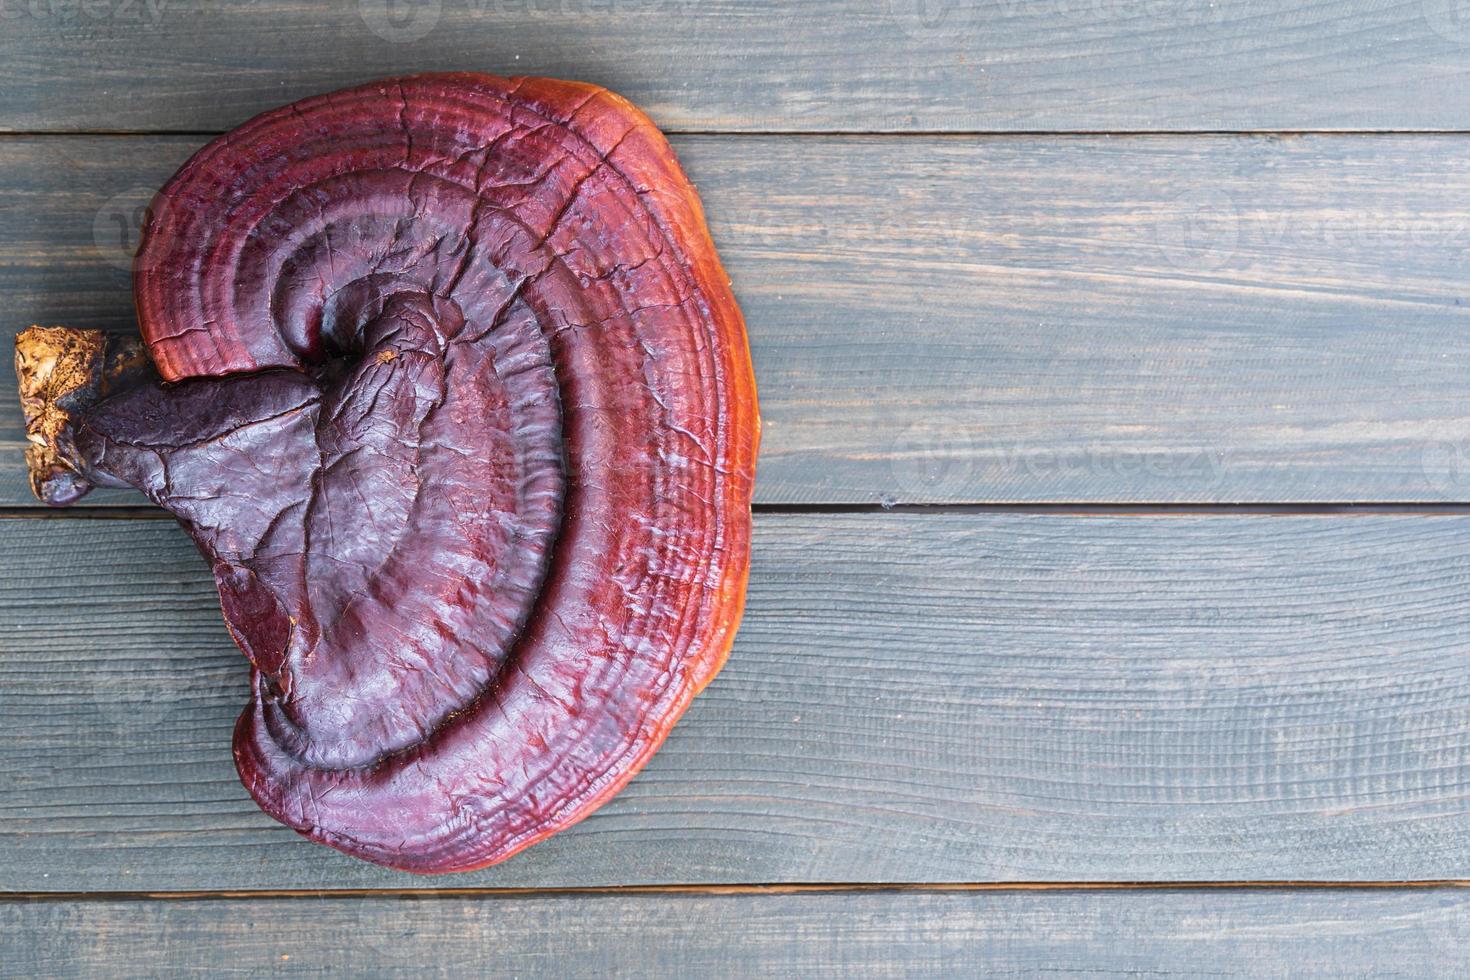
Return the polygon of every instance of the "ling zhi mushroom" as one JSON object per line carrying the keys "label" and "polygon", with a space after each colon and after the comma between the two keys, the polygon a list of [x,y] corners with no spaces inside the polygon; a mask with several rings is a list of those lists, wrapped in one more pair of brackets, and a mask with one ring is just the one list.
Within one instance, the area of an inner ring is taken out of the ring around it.
{"label": "ling zhi mushroom", "polygon": [[32,327],[16,341],[34,491],[47,504],[69,505],[94,486],[133,486],[174,515],[211,564],[228,630],[250,661],[252,700],[235,727],[234,754],[243,784],[267,813],[310,838],[372,862],[416,872],[464,871],[495,863],[585,817],[630,781],[726,659],[744,601],[759,420],[744,324],[709,236],[699,200],[661,133],[629,102],[590,84],[460,73],[386,79],[267,112],[203,148],[161,189],[149,211],[133,272],[141,341],[87,330]]}

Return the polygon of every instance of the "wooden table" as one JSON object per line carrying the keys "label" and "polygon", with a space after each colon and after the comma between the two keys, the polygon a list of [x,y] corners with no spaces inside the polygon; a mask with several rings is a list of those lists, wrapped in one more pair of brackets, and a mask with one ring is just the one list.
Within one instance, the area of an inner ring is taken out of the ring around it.
{"label": "wooden table", "polygon": [[1470,23],[1453,0],[1178,2],[841,0],[788,5],[761,0],[446,0],[427,3],[182,0],[4,0],[0,15],[0,287],[5,321],[131,329],[127,257],[147,195],[205,139],[272,105],[378,75],[455,67],[597,80],[643,104],[668,131],[701,192],[749,324],[766,422],[749,611],[731,661],[642,776],[591,820],[499,867],[472,875],[416,880],[308,844],[259,813],[237,782],[227,746],[246,685],[203,563],[176,527],[129,495],[101,493],[67,514],[41,514],[23,489],[18,412],[0,419],[0,907],[0,973],[10,976],[342,971],[420,975],[841,976],[1066,971],[1457,975],[1469,933],[1470,741]]}

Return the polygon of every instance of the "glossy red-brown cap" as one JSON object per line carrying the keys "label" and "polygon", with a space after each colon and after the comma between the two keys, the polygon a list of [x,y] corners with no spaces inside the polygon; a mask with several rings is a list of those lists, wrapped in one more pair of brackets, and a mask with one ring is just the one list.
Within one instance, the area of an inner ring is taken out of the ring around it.
{"label": "glossy red-brown cap", "polygon": [[77,438],[91,459],[175,512],[213,562],[227,624],[254,666],[254,700],[236,727],[235,755],[243,782],[266,812],[310,837],[371,861],[423,873],[474,869],[500,860],[587,815],[633,777],[727,655],[744,600],[759,419],[743,322],[705,226],[699,200],[659,130],[630,103],[596,86],[546,79],[453,74],[390,79],[303,101],[262,115],[201,149],[163,188],[151,208],[134,272],[139,324],[166,389],[103,403]]}

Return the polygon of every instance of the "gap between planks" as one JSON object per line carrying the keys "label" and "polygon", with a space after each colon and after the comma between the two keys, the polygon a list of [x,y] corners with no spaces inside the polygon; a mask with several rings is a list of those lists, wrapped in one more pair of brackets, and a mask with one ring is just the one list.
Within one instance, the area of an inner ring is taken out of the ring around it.
{"label": "gap between planks", "polygon": [[[1470,129],[1216,129],[1137,130],[1115,129],[964,130],[859,130],[711,130],[661,127],[660,132],[673,137],[712,137],[734,139],[798,138],[817,139],[868,137],[886,138],[1015,140],[1045,138],[1120,138],[1133,139],[1154,138],[1167,139],[1233,137],[1260,138],[1283,137],[1470,137]],[[74,130],[0,130],[0,139],[139,138],[194,138],[208,141],[230,130],[144,129],[78,129]]]}
{"label": "gap between planks", "polygon": [[684,895],[788,895],[832,893],[1096,892],[1289,890],[1312,891],[1355,891],[1378,890],[1410,891],[1470,888],[1470,879],[1445,879],[1441,880],[1374,881],[1251,880],[1247,881],[1137,882],[857,883],[803,883],[724,885],[645,885],[578,887],[442,888],[205,890],[191,891],[22,892],[0,893],[0,903],[51,902],[192,901],[279,899],[368,898],[418,897],[423,898],[510,898],[574,896]]}
{"label": "gap between planks", "polygon": [[[1179,516],[1224,516],[1330,516],[1341,517],[1404,516],[1425,517],[1448,516],[1470,516],[1470,502],[1256,503],[1057,503],[909,503],[887,506],[880,504],[759,504],[752,505],[753,515],[889,515],[1018,514],[1074,517]],[[170,513],[147,504],[51,509],[38,504],[33,506],[0,506],[0,520],[36,519],[51,520],[172,520]]]}

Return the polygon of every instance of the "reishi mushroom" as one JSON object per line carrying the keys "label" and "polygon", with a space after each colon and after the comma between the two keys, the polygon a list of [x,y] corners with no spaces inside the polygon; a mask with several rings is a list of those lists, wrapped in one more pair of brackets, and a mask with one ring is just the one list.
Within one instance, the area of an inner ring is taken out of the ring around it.
{"label": "reishi mushroom", "polygon": [[95,485],[136,487],[175,516],[211,563],[227,626],[250,662],[252,699],[234,730],[234,755],[243,784],[267,813],[310,838],[369,861],[421,873],[468,870],[496,863],[584,817],[629,782],[726,658],[744,601],[759,420],[744,324],[708,234],[698,198],[660,132],[630,103],[594,85],[463,73],[393,78],[302,101],[261,115],[198,151],[155,197],[133,269],[142,341],[83,330],[32,327],[16,340],[33,486],[42,501],[65,506]]}

